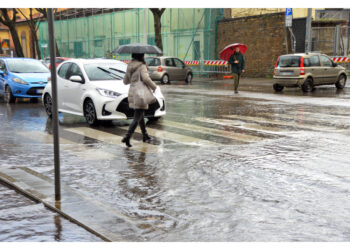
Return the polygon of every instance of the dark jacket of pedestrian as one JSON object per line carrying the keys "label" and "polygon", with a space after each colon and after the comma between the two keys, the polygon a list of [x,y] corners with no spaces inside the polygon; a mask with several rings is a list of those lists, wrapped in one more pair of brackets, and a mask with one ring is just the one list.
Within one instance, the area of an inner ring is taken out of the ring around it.
{"label": "dark jacket of pedestrian", "polygon": [[[239,75],[242,73],[242,70],[245,70],[245,63],[244,56],[240,53],[242,52],[235,52],[230,58],[228,62],[231,66],[232,73],[235,73]],[[238,61],[238,63],[235,63],[235,61]]]}
{"label": "dark jacket of pedestrian", "polygon": [[135,105],[134,100],[134,94],[136,86],[135,84],[138,80],[139,74],[141,74],[140,76],[140,80],[145,84],[143,87],[147,88],[147,86],[151,88],[154,91],[157,87],[157,86],[151,79],[149,75],[147,67],[144,63],[137,60],[133,59],[129,64],[127,68],[126,74],[123,80],[124,84],[130,84],[130,88],[128,94],[128,98],[129,106],[130,108],[147,110],[148,109],[148,105],[143,106],[139,106]]}

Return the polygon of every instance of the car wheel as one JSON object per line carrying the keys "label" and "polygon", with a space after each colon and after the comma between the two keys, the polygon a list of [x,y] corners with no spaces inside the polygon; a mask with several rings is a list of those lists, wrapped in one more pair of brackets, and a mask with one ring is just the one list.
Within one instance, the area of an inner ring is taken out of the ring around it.
{"label": "car wheel", "polygon": [[345,87],[346,83],[346,76],[342,74],[339,78],[335,85],[337,89],[343,89]]}
{"label": "car wheel", "polygon": [[49,118],[50,117],[51,119],[52,115],[52,99],[50,95],[48,94],[47,93],[44,97],[44,104],[45,110]]}
{"label": "car wheel", "polygon": [[86,121],[89,125],[93,126],[97,125],[98,122],[95,108],[93,103],[91,99],[87,99],[84,103],[84,116],[86,120]]}
{"label": "car wheel", "polygon": [[313,84],[313,80],[311,78],[307,78],[301,87],[303,92],[311,92],[314,88]]}
{"label": "car wheel", "polygon": [[161,83],[164,84],[169,84],[170,83],[169,76],[166,74],[165,73],[161,79]]}
{"label": "car wheel", "polygon": [[4,97],[5,103],[15,103],[16,99],[17,98],[13,96],[11,88],[7,85],[5,88],[5,93]]}
{"label": "car wheel", "polygon": [[274,83],[273,88],[276,92],[281,92],[284,88],[285,87],[279,84],[275,84]]}
{"label": "car wheel", "polygon": [[187,74],[185,81],[186,83],[190,84],[192,81],[193,76],[192,75],[190,72],[189,74]]}

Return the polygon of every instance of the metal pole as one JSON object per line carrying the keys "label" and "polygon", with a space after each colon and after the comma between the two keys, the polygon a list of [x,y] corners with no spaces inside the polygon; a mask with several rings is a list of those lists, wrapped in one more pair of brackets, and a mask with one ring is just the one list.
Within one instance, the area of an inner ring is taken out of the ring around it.
{"label": "metal pole", "polygon": [[55,187],[55,201],[61,200],[60,179],[60,168],[59,135],[58,117],[57,100],[57,88],[56,65],[56,50],[55,46],[54,27],[54,20],[52,7],[47,9],[48,18],[49,40],[50,55],[51,75],[52,104],[53,102],[52,111],[53,134],[54,144],[54,153]]}
{"label": "metal pole", "polygon": [[308,14],[306,22],[306,27],[305,44],[305,52],[311,52],[312,46],[312,8],[308,8]]}

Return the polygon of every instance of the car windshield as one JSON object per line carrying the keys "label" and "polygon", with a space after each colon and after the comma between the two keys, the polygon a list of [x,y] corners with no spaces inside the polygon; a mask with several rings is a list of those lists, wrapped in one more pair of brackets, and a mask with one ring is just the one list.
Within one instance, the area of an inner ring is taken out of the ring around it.
{"label": "car windshield", "polygon": [[153,58],[149,57],[151,58],[145,58],[145,63],[146,61],[147,66],[160,66],[161,64],[160,59],[158,58]]}
{"label": "car windshield", "polygon": [[95,81],[114,80],[122,80],[124,77],[126,72],[126,67],[124,64],[110,63],[96,63],[94,64],[84,64],[84,68],[86,72],[90,81]]}
{"label": "car windshield", "polygon": [[51,72],[39,61],[33,60],[27,60],[23,59],[19,60],[14,60],[10,59],[12,60],[7,60],[7,63],[9,71],[13,73],[47,73]]}
{"label": "car windshield", "polygon": [[279,61],[278,66],[283,67],[300,67],[300,56],[281,56],[279,59]]}

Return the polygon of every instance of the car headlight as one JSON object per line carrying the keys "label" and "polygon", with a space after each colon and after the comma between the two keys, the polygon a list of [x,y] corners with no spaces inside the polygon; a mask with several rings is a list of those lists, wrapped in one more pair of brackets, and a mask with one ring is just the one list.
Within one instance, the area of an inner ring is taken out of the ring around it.
{"label": "car headlight", "polygon": [[17,83],[25,85],[30,85],[28,83],[23,80],[22,79],[13,77],[12,80]]}
{"label": "car headlight", "polygon": [[116,98],[121,95],[120,93],[109,90],[104,89],[100,88],[95,89],[103,96],[114,98]]}

